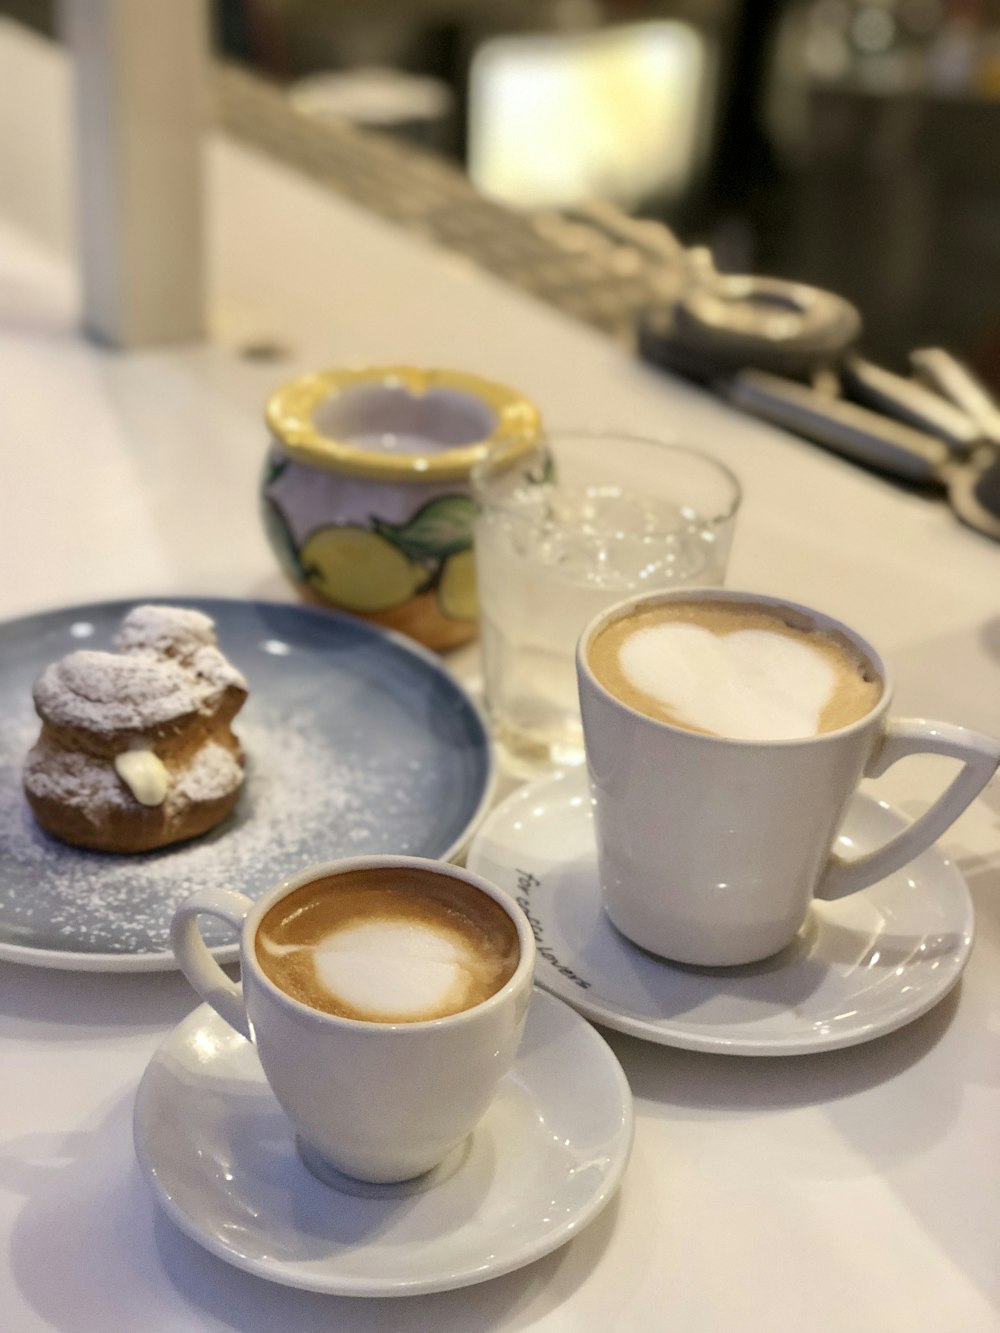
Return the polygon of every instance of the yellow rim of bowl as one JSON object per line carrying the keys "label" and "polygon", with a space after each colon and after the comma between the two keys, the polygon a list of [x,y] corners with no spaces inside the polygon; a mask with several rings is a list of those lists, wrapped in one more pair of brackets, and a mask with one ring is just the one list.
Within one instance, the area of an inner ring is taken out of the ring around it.
{"label": "yellow rim of bowl", "polygon": [[[503,385],[464,372],[403,366],[387,366],[319,372],[296,379],[278,388],[267,400],[265,417],[272,434],[290,456],[301,463],[371,480],[410,482],[465,480],[472,466],[500,440],[522,441],[526,451],[540,436],[541,420],[539,410],[526,397]],[[492,433],[480,441],[434,454],[385,454],[322,434],[314,427],[314,413],[321,403],[359,385],[380,383],[408,389],[413,395],[423,395],[436,388],[454,389],[474,397],[494,411],[497,423]]]}

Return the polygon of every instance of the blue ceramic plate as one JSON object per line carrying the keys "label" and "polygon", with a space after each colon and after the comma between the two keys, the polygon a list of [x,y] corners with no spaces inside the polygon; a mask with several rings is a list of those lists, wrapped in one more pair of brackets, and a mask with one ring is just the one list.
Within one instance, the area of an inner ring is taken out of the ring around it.
{"label": "blue ceramic plate", "polygon": [[[247,678],[251,696],[234,724],[247,752],[247,778],[238,805],[228,820],[200,839],[139,856],[114,856],[75,849],[48,837],[36,825],[21,791],[21,763],[39,731],[31,700],[31,683],[47,664],[78,648],[108,649],[120,619],[140,599],[67,608],[0,624],[0,959],[73,970],[104,971],[159,970],[176,966],[168,942],[169,921],[176,905],[197,888],[212,885],[234,887],[254,897],[311,863],[347,856],[393,852],[448,860],[464,847],[489,802],[495,772],[487,727],[478,709],[433,655],[403,638],[346,616],[291,605],[178,596],[160,601],[200,609],[215,620],[221,648]],[[230,931],[206,921],[206,938],[222,961],[238,956]]]}

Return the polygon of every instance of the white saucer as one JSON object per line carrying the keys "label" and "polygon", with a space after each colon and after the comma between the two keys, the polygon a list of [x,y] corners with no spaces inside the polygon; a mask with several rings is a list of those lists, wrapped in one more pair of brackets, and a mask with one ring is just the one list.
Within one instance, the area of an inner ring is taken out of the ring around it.
{"label": "white saucer", "polygon": [[[901,870],[859,894],[832,903],[815,902],[800,934],[786,950],[765,962],[743,967],[706,969],[668,963],[634,946],[614,929],[601,908],[587,774],[574,770],[524,785],[491,813],[472,842],[467,866],[515,896],[531,917],[540,951],[535,981],[597,1022],[646,1040],[693,1050],[744,1055],[788,1055],[850,1046],[890,1032],[931,1009],[957,982],[969,957],[973,936],[973,909],[967,886],[957,869],[933,848]],[[908,822],[885,803],[857,794],[838,840],[838,851],[849,856],[873,850]]]}
{"label": "white saucer", "polygon": [[397,1296],[459,1288],[510,1272],[560,1247],[594,1219],[615,1193],[630,1155],[633,1129],[632,1099],[620,1065],[600,1035],[568,1007],[536,990],[519,1055],[457,1170],[432,1188],[400,1197],[358,1197],[323,1184],[301,1163],[290,1126],[269,1090],[253,1048],[204,1005],[198,1008],[160,1045],[139,1086],[134,1113],[135,1146],[142,1169],[167,1214],[186,1234],[226,1261],[278,1283],[326,1293],[360,1296]]}

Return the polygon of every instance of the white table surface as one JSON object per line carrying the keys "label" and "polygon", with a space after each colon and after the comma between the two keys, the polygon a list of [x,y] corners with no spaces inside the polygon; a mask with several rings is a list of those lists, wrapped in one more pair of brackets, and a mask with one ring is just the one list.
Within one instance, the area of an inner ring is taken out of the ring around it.
{"label": "white table surface", "polygon": [[[948,833],[942,845],[967,877],[977,908],[977,942],[962,984],[931,1013],[897,1033],[856,1049],[779,1061],[689,1054],[607,1034],[629,1077],[638,1109],[635,1151],[619,1197],[580,1238],[523,1271],[462,1291],[398,1301],[366,1302],[291,1291],[235,1270],[181,1235],[159,1211],[140,1176],[131,1145],[132,1100],[154,1046],[194,1005],[178,974],[102,977],[0,964],[0,1330],[34,1330],[456,1330],[652,1330],[844,1333],[984,1333],[1000,1329],[1000,797],[995,784]],[[935,716],[1000,733],[1000,547],[960,527],[943,503],[900,490],[806,444],[743,420],[694,390],[643,368],[611,343],[320,191],[294,174],[220,139],[210,144],[213,343],[124,357],[86,345],[75,333],[75,283],[68,250],[66,69],[46,45],[0,22],[0,614],[7,616],[94,598],[190,593],[288,598],[257,520],[254,491],[265,440],[259,410],[269,388],[302,368],[395,360],[471,368],[518,385],[538,401],[551,425],[602,424],[677,436],[713,449],[741,475],[746,491],[729,584],[787,594],[850,620],[879,644],[898,676],[897,712]],[[912,815],[924,808],[951,771],[947,761],[918,760],[896,767],[876,790]],[[289,344],[291,357],[279,366],[242,361],[233,350],[241,338],[267,336]],[[475,689],[478,657],[466,649],[450,665]]]}

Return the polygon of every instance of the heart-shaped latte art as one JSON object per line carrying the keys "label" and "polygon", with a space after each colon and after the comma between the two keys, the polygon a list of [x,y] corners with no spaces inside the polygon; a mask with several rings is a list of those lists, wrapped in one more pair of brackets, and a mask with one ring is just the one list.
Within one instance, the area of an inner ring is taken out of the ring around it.
{"label": "heart-shaped latte art", "polygon": [[633,686],[666,707],[680,722],[721,736],[751,740],[793,739],[818,733],[821,713],[835,686],[837,673],[819,650],[801,639],[768,630],[748,629],[720,635],[697,625],[670,623],[644,627],[630,636],[620,647],[620,667]]}
{"label": "heart-shaped latte art", "polygon": [[299,953],[310,954],[318,983],[331,997],[363,1013],[415,1017],[444,1008],[460,1009],[477,971],[477,958],[459,934],[411,920],[387,920],[357,921],[331,932],[313,944],[278,944],[268,939],[263,947],[274,956]]}

